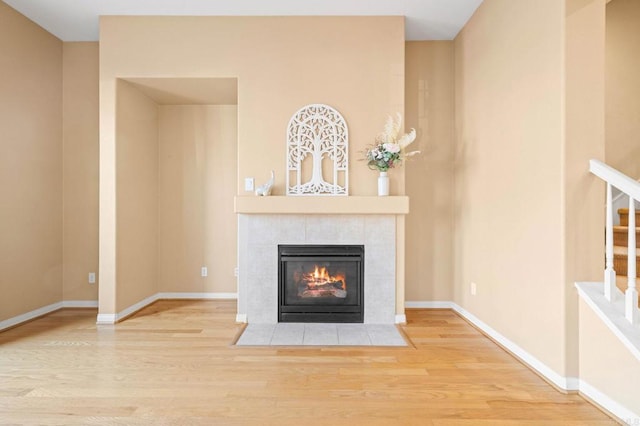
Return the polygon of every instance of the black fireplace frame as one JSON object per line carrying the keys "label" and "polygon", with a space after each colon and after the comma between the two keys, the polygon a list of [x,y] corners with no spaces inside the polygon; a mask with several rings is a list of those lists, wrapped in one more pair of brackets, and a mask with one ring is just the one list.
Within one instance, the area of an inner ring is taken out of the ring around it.
{"label": "black fireplace frame", "polygon": [[[364,245],[278,245],[278,322],[341,323],[364,323]],[[358,277],[356,285],[357,291],[356,303],[340,305],[319,303],[311,305],[293,304],[287,304],[285,295],[286,289],[286,261],[298,261],[302,260],[309,261],[329,260],[347,262],[356,262],[356,269]]]}

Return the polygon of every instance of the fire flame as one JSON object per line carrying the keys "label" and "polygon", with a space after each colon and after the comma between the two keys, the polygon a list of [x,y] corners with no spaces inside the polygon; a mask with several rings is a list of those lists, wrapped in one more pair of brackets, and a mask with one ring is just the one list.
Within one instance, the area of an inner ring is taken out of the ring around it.
{"label": "fire flame", "polygon": [[326,267],[321,267],[315,264],[314,272],[306,274],[304,274],[304,278],[309,288],[313,288],[319,285],[322,285],[328,283],[333,283],[342,282],[342,289],[346,291],[345,276],[342,274],[336,274],[335,276],[331,276],[328,271]]}
{"label": "fire flame", "polygon": [[315,270],[313,275],[316,280],[321,279],[325,279],[329,278],[329,275],[325,267],[323,267],[319,268],[318,265],[315,265]]}

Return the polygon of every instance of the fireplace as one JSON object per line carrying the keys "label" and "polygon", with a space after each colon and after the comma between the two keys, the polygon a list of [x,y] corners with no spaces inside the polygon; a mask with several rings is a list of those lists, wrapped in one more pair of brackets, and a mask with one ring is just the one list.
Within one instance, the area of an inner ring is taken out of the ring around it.
{"label": "fireplace", "polygon": [[327,322],[362,323],[364,316],[363,302],[364,258],[364,245],[278,245],[278,304],[278,322]]}
{"label": "fireplace", "polygon": [[[358,245],[364,247],[363,264],[363,324],[393,324],[397,322],[396,303],[397,282],[396,276],[398,257],[396,251],[397,225],[398,219],[394,214],[294,214],[289,211],[285,214],[261,213],[239,214],[238,253],[238,290],[237,321],[258,324],[277,324],[279,320],[279,282],[278,271],[280,263],[278,257],[278,245]],[[280,200],[287,205],[299,203],[309,210],[307,203],[321,199],[323,205],[338,199],[355,202],[358,197],[237,197],[257,202],[261,210],[271,202]]]}

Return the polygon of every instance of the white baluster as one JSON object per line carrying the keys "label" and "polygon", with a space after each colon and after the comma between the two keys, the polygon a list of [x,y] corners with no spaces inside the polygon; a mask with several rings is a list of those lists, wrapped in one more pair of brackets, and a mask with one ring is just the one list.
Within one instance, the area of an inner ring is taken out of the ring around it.
{"label": "white baluster", "polygon": [[616,273],[614,269],[613,235],[613,216],[612,193],[612,189],[611,184],[607,183],[606,215],[606,262],[604,276],[604,294],[607,300],[611,302],[615,300],[616,292]]}
{"label": "white baluster", "polygon": [[629,213],[628,226],[629,230],[628,237],[628,257],[627,255],[628,270],[627,274],[628,280],[628,287],[625,293],[625,316],[630,323],[635,324],[638,322],[639,315],[638,308],[638,292],[636,288],[636,236],[635,201],[630,195],[629,200]]}

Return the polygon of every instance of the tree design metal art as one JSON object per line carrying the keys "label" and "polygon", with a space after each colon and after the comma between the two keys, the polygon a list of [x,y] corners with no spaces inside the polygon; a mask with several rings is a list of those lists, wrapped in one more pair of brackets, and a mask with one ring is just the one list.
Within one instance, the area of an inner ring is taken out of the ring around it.
{"label": "tree design metal art", "polygon": [[[339,112],[330,106],[319,104],[311,104],[302,108],[293,115],[288,125],[287,138],[287,174],[286,179],[287,195],[348,195],[348,130],[345,120]],[[331,173],[331,181],[326,181],[324,175],[325,171]],[[308,168],[311,164],[311,173],[309,178]],[[305,182],[301,181],[310,178]]]}

